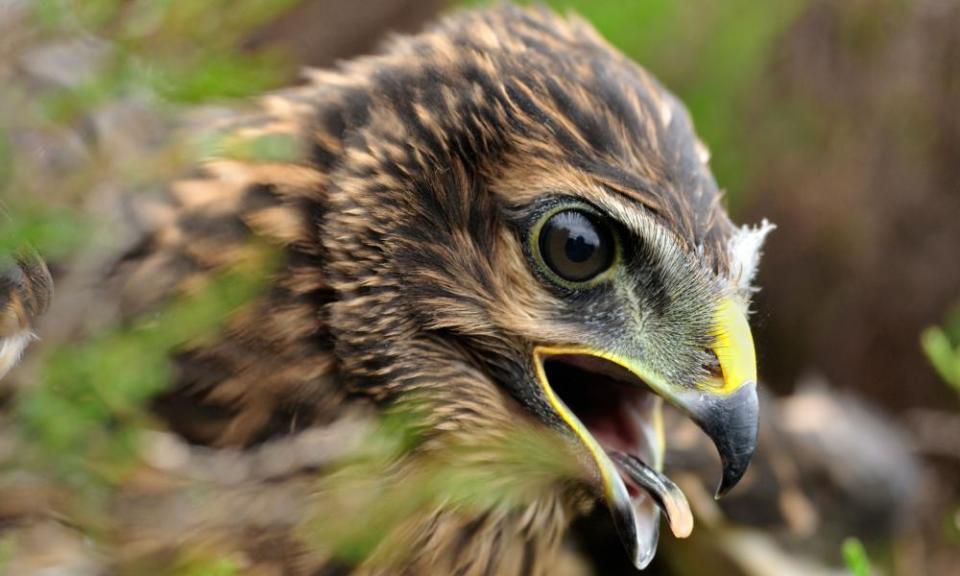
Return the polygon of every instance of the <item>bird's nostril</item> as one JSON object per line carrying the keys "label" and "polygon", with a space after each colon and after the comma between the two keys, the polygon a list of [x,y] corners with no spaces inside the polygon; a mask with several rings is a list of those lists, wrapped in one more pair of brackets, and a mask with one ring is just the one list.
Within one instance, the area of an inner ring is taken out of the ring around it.
{"label": "bird's nostril", "polygon": [[711,379],[723,380],[723,372],[721,364],[715,352],[710,349],[705,349],[706,357],[702,364],[702,367],[707,373]]}

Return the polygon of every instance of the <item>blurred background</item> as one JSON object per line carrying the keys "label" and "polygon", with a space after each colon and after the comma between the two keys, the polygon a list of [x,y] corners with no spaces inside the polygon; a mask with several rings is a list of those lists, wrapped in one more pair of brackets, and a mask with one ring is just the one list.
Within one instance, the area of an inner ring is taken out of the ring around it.
{"label": "blurred background", "polygon": [[[711,502],[693,502],[706,521],[689,542],[666,541],[655,574],[791,574],[834,573],[957,574],[960,561],[960,111],[960,0],[726,0],[556,0],[547,4],[583,15],[612,43],[654,73],[688,105],[736,222],[776,222],[762,261],[754,322],[762,381],[769,393],[764,450],[750,483],[719,508]],[[416,31],[431,19],[462,4],[440,0],[285,0],[269,1],[0,0],[0,202],[10,216],[0,237],[4,250],[27,240],[52,257],[56,277],[82,238],[99,238],[88,214],[122,221],[107,208],[120,191],[152,187],[183,160],[183,151],[164,146],[184,115],[209,114],[236,99],[296,82],[302,66],[326,67],[376,48],[389,33]],[[584,522],[582,544],[596,556],[600,574],[630,573],[603,544],[601,520]],[[2,426],[45,426],[61,417],[48,397]],[[671,456],[672,466],[696,472],[703,463],[694,440]],[[14,556],[12,540],[0,538],[0,570]],[[0,407],[15,413],[12,388],[0,385]],[[11,505],[0,501],[0,537]],[[49,330],[64,337],[73,328],[53,325]],[[144,402],[132,393],[123,402]]]}

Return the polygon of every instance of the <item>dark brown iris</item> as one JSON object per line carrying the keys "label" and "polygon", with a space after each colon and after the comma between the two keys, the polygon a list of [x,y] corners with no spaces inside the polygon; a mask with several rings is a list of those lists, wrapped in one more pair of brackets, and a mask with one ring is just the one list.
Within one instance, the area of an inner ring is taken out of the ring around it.
{"label": "dark brown iris", "polygon": [[579,210],[565,210],[552,215],[544,224],[539,237],[539,248],[545,264],[556,274],[563,279],[572,282],[583,282],[591,279],[608,269],[612,265],[615,253],[614,237],[608,227],[595,215]]}

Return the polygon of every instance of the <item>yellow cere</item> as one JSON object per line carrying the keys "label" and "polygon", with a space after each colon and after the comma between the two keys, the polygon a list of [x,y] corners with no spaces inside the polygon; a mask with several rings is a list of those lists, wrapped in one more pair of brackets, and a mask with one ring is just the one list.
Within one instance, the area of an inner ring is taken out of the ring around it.
{"label": "yellow cere", "polygon": [[709,391],[725,395],[732,393],[745,384],[757,381],[756,362],[754,344],[746,313],[742,305],[729,298],[724,298],[715,312],[715,326],[717,338],[713,351],[717,355],[723,375],[722,386]]}

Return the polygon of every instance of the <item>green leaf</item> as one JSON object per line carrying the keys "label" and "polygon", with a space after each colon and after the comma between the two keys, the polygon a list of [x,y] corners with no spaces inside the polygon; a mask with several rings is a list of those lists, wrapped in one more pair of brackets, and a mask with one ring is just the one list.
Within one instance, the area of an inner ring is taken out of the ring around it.
{"label": "green leaf", "polygon": [[843,541],[842,548],[842,553],[846,567],[853,576],[870,576],[872,571],[869,559],[866,551],[861,541],[854,537],[848,537]]}
{"label": "green leaf", "polygon": [[12,560],[15,552],[16,541],[12,534],[8,534],[0,537],[0,570],[1,572],[8,563]]}
{"label": "green leaf", "polygon": [[235,561],[228,558],[201,558],[197,559],[191,559],[182,561],[172,572],[177,576],[232,576],[238,573],[238,567]]}
{"label": "green leaf", "polygon": [[13,151],[9,140],[4,133],[0,133],[0,192],[1,194],[13,179],[14,173],[14,168]]}
{"label": "green leaf", "polygon": [[37,205],[2,205],[3,210],[0,222],[0,255],[15,252],[28,245],[43,254],[48,258],[53,258],[67,254],[81,244],[88,227],[75,213],[63,208],[42,207]]}
{"label": "green leaf", "polygon": [[939,327],[929,327],[921,335],[922,347],[928,359],[943,380],[958,392],[960,392],[960,347],[954,347],[947,333]]}
{"label": "green leaf", "polygon": [[158,62],[152,74],[144,78],[159,95],[173,102],[194,104],[212,100],[233,99],[260,93],[277,86],[288,76],[287,69],[276,56],[268,54],[240,57],[217,54],[207,54],[191,62]]}

